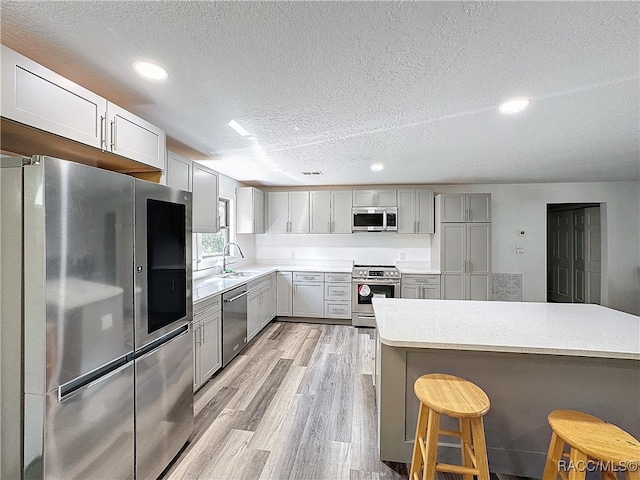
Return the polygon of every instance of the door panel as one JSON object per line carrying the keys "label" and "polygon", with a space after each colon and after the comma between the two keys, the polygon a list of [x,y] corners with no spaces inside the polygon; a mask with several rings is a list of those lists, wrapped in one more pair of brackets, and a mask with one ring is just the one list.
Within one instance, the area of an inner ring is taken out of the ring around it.
{"label": "door panel", "polygon": [[490,297],[490,275],[481,273],[475,274],[471,273],[468,278],[469,285],[467,298],[470,300],[488,300]]}
{"label": "door panel", "polygon": [[553,212],[548,214],[548,263],[547,268],[552,281],[547,285],[548,291],[547,300],[557,302],[572,302],[572,272],[573,244],[572,223],[573,225],[573,212],[568,212]]}
{"label": "door panel", "polygon": [[464,284],[466,275],[462,273],[457,274],[453,273],[443,273],[441,276],[442,286],[442,299],[451,300],[461,300],[465,299],[465,295]]}
{"label": "door panel", "polygon": [[142,479],[157,478],[187,440],[193,431],[194,421],[193,405],[192,334],[187,330],[182,334],[145,355],[135,360],[136,408],[136,478]]}
{"label": "door panel", "polygon": [[486,273],[490,271],[491,259],[490,244],[491,246],[491,229],[489,224],[482,224],[467,224],[467,256],[469,263],[468,268],[469,272]]}
{"label": "door panel", "polygon": [[46,395],[47,420],[45,424],[44,478],[94,478],[127,479],[133,477],[134,461],[134,409],[133,390],[134,380],[133,362],[72,394],[61,403],[58,399],[58,389]]}
{"label": "door panel", "polygon": [[590,303],[600,304],[601,300],[600,291],[601,283],[601,220],[600,207],[585,208],[585,238],[586,242],[585,251],[586,296],[585,301]]}
{"label": "door panel", "polygon": [[459,273],[461,274],[465,272],[466,246],[466,229],[464,223],[442,224],[442,239],[443,245],[446,245],[442,261],[442,271],[449,273]]}

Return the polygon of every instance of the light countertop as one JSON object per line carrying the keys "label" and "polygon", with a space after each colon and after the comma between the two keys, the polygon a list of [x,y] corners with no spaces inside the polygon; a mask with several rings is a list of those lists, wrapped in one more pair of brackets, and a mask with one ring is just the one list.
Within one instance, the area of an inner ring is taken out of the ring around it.
{"label": "light countertop", "polygon": [[210,277],[194,280],[193,285],[193,303],[196,304],[214,295],[223,293],[243,284],[256,280],[273,272],[279,271],[288,272],[322,272],[351,273],[353,267],[351,263],[343,262],[332,262],[325,264],[281,264],[277,265],[257,264],[251,265],[236,269],[237,272],[243,273],[243,276],[225,278],[220,275],[215,275]]}
{"label": "light countertop", "polygon": [[433,268],[429,262],[413,261],[396,261],[395,266],[400,270],[401,274],[442,274],[439,270]]}
{"label": "light countertop", "polygon": [[426,348],[580,356],[640,360],[640,317],[597,305],[519,302],[389,299],[374,298],[373,303],[380,341],[386,345],[396,347]]}

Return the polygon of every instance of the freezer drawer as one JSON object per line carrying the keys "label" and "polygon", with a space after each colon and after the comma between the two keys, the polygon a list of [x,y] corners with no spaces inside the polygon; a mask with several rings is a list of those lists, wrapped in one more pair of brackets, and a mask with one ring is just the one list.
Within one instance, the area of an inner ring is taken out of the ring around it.
{"label": "freezer drawer", "polygon": [[193,396],[193,339],[191,329],[186,324],[187,328],[174,338],[143,355],[135,360],[136,410],[136,479],[156,479],[184,445],[193,431],[194,425]]}
{"label": "freezer drawer", "polygon": [[[25,478],[94,478],[127,479],[132,478],[134,471],[134,414],[133,393],[134,375],[133,362],[129,362],[122,367],[75,391],[59,402],[58,389],[46,395],[46,419],[44,423],[44,451],[41,464],[37,458],[25,466]],[[36,419],[25,418],[25,430]],[[25,451],[26,459],[34,459],[32,452]],[[36,398],[28,398],[28,403]],[[30,446],[26,443],[25,450]]]}

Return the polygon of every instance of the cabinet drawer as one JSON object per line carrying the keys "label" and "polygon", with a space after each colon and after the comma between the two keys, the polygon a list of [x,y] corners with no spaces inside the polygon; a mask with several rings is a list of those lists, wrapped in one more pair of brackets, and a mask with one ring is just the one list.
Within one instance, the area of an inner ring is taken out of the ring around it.
{"label": "cabinet drawer", "polygon": [[250,293],[251,292],[258,290],[262,290],[268,288],[270,283],[269,277],[262,277],[260,278],[247,283],[247,289]]}
{"label": "cabinet drawer", "polygon": [[296,282],[320,282],[320,283],[324,282],[324,273],[306,272],[293,272],[293,281]]}
{"label": "cabinet drawer", "polygon": [[337,301],[326,301],[325,304],[324,318],[332,318],[347,319],[351,318],[351,302]]}
{"label": "cabinet drawer", "polygon": [[194,316],[200,316],[210,312],[216,311],[221,309],[221,295],[217,294],[197,304],[194,308]]}
{"label": "cabinet drawer", "polygon": [[324,273],[324,281],[331,283],[347,283],[351,282],[351,274],[347,273]]}
{"label": "cabinet drawer", "polygon": [[345,283],[341,284],[335,283],[329,283],[325,285],[325,291],[324,295],[326,300],[351,300],[351,283]]}
{"label": "cabinet drawer", "polygon": [[401,281],[404,284],[411,285],[409,284],[418,285],[422,285],[426,284],[431,285],[440,285],[440,275],[403,275]]}

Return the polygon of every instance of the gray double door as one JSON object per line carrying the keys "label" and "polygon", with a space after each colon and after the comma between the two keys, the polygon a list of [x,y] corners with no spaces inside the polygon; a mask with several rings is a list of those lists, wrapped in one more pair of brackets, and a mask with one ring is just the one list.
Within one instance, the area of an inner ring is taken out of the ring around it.
{"label": "gray double door", "polygon": [[547,230],[547,300],[552,302],[573,303],[591,303],[600,304],[601,296],[601,218],[599,206],[581,207],[568,205],[555,207],[557,211],[551,208],[548,213]]}

